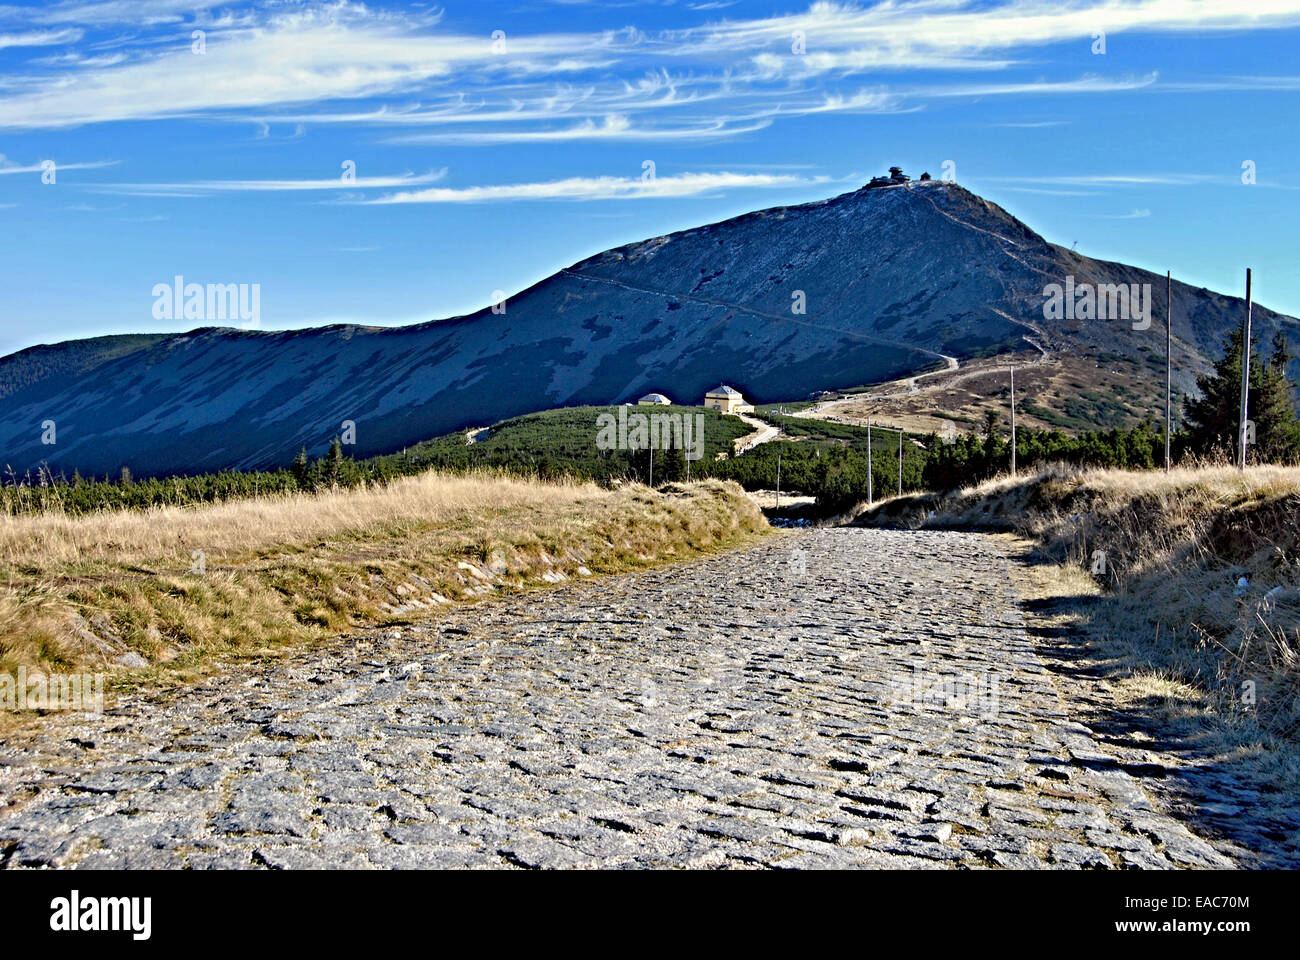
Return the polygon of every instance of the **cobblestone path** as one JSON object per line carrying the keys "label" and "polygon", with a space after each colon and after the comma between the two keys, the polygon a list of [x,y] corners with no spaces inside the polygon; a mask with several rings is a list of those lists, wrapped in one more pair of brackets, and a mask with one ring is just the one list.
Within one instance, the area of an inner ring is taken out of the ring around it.
{"label": "cobblestone path", "polygon": [[420,624],[363,632],[248,673],[232,673],[167,697],[135,697],[101,718],[51,717],[42,731],[0,744],[0,856],[5,866],[210,867],[1176,867],[1231,866],[1231,862],[1151,802],[1141,787],[1066,711],[1056,686],[1026,635],[1003,545],[974,533],[827,529],[780,535],[752,549],[663,569],[454,609]]}

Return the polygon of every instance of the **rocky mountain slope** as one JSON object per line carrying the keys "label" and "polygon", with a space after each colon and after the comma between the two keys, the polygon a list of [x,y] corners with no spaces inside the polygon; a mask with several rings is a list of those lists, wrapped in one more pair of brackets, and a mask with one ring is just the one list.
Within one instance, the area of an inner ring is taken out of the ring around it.
{"label": "rocky mountain slope", "polygon": [[52,345],[40,345],[0,358],[0,400],[28,386],[43,380],[76,378],[107,361],[130,353],[166,338],[166,334],[128,334],[98,337],[64,342]]}
{"label": "rocky mountain slope", "polygon": [[[897,378],[960,361],[1025,350],[1125,358],[1141,376],[1163,351],[1164,278],[1134,267],[1088,259],[1050,243],[1003,210],[955,184],[932,181],[858,190],[825,201],[771,209],[605,251],[510,297],[503,313],[485,309],[475,314],[401,328],[330,327],[280,333],[208,328],[155,340],[81,370],[49,361],[49,351],[77,350],[76,342],[42,350],[50,373],[28,373],[0,403],[0,461],[20,472],[43,462],[68,472],[113,473],[126,464],[136,475],[284,464],[303,446],[318,453],[349,419],[356,424],[356,456],[384,452],[459,428],[562,405],[619,403],[656,389],[683,403],[699,403],[705,390],[724,380],[760,402],[801,398],[810,392]],[[1079,283],[1151,283],[1154,324],[1141,332],[1124,320],[1044,320],[1043,288],[1069,276]],[[1176,283],[1173,290],[1184,390],[1243,312],[1241,300]],[[1279,322],[1296,323],[1257,306],[1255,321],[1266,339]],[[51,419],[57,425],[57,444],[42,444],[42,424]]]}

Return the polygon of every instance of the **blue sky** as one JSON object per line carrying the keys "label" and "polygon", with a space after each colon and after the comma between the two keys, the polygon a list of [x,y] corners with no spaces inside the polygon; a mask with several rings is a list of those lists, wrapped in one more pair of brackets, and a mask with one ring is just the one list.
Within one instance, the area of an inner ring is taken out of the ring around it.
{"label": "blue sky", "polygon": [[[36,343],[109,333],[191,329],[196,322],[155,320],[153,287],[182,274],[187,282],[260,284],[260,327],[273,330],[340,321],[397,325],[472,311],[604,248],[766,207],[844,193],[893,164],[938,177],[950,160],[958,182],[1005,207],[1051,240],[1235,294],[1252,265],[1258,302],[1300,316],[1300,266],[1295,253],[1300,197],[1300,0],[1011,0],[868,3],[723,2],[484,2],[443,4],[62,0],[0,7],[0,355]],[[1253,164],[1255,183],[1243,184],[1243,163]]]}

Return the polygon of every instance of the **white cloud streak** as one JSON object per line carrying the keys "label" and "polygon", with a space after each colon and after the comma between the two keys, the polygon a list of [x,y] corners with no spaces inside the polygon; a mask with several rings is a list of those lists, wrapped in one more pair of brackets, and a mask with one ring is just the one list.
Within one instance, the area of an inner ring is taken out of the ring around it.
{"label": "white cloud streak", "polygon": [[75,29],[62,29],[58,30],[47,30],[18,33],[0,33],[0,49],[15,47],[32,47],[49,46],[75,42],[83,36],[83,31]]}
{"label": "white cloud streak", "polygon": [[451,145],[474,146],[504,144],[613,140],[633,141],[692,140],[713,140],[758,131],[770,126],[771,119],[762,119],[749,123],[734,124],[723,120],[711,121],[692,126],[655,128],[633,126],[625,116],[609,115],[598,123],[589,118],[566,128],[495,131],[472,131],[414,134],[388,138],[385,143],[412,145]]}
{"label": "white cloud streak", "polygon": [[1102,214],[1090,215],[1096,218],[1114,220],[1132,220],[1149,218],[1151,215],[1151,210],[1147,208],[1135,208],[1130,213],[1124,214],[1116,214],[1112,215]]}
{"label": "white cloud streak", "polygon": [[810,178],[779,174],[718,173],[689,173],[645,179],[610,177],[577,177],[541,182],[455,188],[436,187],[417,191],[408,191],[359,202],[368,205],[449,203],[479,203],[515,200],[586,200],[678,198],[717,193],[728,189],[801,186],[827,182],[825,177]]}
{"label": "white cloud streak", "polygon": [[[0,175],[43,173],[45,168],[40,163],[24,165],[12,164],[2,155],[0,155]],[[120,161],[110,160],[108,161],[82,162],[63,163],[55,161],[55,174],[69,170],[75,170],[98,169],[117,165]]]}
{"label": "white cloud streak", "polygon": [[162,197],[196,197],[235,193],[322,191],[346,191],[408,187],[435,182],[445,177],[446,169],[419,175],[411,174],[371,177],[354,176],[351,180],[343,180],[342,176],[329,178],[292,180],[288,179],[266,180],[208,180],[174,183],[124,183],[96,185],[92,189],[98,193]]}
{"label": "white cloud streak", "polygon": [[611,36],[550,35],[512,40],[506,54],[493,53],[490,38],[435,34],[412,34],[404,23],[366,14],[363,7],[331,6],[275,16],[267,27],[209,31],[202,54],[194,52],[188,35],[181,35],[170,48],[121,65],[68,71],[43,82],[38,89],[0,100],[0,127],[32,129],[66,127],[106,121],[192,116],[216,109],[251,108],[382,95],[428,83],[447,82],[475,70],[485,79],[567,74],[603,64],[598,51],[615,43]]}
{"label": "white cloud streak", "polygon": [[916,96],[931,97],[964,97],[1093,94],[1130,91],[1153,87],[1159,79],[1155,72],[1139,77],[1106,78],[1091,75],[1068,81],[1051,81],[1043,80],[1007,83],[976,83],[941,85],[913,88],[909,92]]}

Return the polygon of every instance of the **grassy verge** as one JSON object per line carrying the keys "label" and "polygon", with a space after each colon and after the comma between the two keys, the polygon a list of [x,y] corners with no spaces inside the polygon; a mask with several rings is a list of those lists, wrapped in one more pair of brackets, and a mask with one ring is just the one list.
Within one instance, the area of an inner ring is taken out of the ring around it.
{"label": "grassy verge", "polygon": [[1153,472],[1050,470],[1014,481],[1005,477],[944,497],[932,495],[897,498],[858,514],[857,522],[975,527],[1011,531],[1034,543],[1041,559],[1051,561],[1057,592],[1097,598],[1086,606],[1088,632],[1114,678],[1130,689],[1133,700],[1163,700],[1173,709],[1212,714],[1221,725],[1218,733],[1241,746],[1294,744],[1300,737],[1300,467],[1257,467],[1241,472],[1228,467]]}
{"label": "grassy verge", "polygon": [[0,517],[0,672],[13,673],[19,665],[47,672],[114,671],[109,687],[193,679],[234,658],[272,656],[277,650],[365,625],[400,621],[501,590],[521,590],[589,576],[637,569],[741,544],[767,529],[760,512],[735,484],[710,481],[652,491],[635,484],[613,491],[578,482],[542,483],[486,473],[455,475],[427,473],[382,486],[314,494],[288,494],[208,506],[108,512],[87,516]]}

